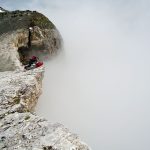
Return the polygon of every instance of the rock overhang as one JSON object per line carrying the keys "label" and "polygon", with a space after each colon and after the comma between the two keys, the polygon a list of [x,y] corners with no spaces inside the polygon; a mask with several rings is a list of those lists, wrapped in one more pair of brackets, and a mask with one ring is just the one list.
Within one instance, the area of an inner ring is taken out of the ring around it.
{"label": "rock overhang", "polygon": [[[22,67],[20,66],[27,64],[28,61],[31,56],[35,55],[42,61],[50,59],[53,55],[55,55],[59,52],[62,47],[62,40],[61,36],[59,32],[55,26],[47,17],[40,13],[36,11],[29,11],[31,10],[21,11],[17,10],[15,11],[7,11],[0,13],[0,40],[1,38],[0,45],[1,43],[0,48],[1,49],[5,51],[0,51],[0,56],[2,55],[1,61],[5,64],[6,62],[8,63],[5,68],[4,65],[0,66],[0,71],[5,71],[19,69]],[[6,45],[6,40],[10,44]],[[7,54],[6,51],[10,51]],[[32,30],[29,29],[32,28]]]}

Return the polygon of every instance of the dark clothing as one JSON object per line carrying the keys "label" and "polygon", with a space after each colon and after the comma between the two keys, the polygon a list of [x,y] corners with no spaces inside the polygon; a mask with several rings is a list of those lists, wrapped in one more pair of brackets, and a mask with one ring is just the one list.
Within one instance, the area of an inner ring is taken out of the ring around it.
{"label": "dark clothing", "polygon": [[34,59],[30,59],[28,63],[29,64],[25,66],[25,69],[27,69],[31,67],[32,65],[37,63],[37,59],[36,58]]}
{"label": "dark clothing", "polygon": [[28,65],[29,67],[33,64],[37,62],[37,59],[30,59]]}

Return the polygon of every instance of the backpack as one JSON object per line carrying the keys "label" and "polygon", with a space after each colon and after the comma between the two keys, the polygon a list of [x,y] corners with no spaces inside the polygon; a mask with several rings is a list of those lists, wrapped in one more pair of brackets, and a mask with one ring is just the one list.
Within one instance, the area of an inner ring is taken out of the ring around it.
{"label": "backpack", "polygon": [[43,62],[37,62],[36,64],[36,68],[37,68],[43,65]]}

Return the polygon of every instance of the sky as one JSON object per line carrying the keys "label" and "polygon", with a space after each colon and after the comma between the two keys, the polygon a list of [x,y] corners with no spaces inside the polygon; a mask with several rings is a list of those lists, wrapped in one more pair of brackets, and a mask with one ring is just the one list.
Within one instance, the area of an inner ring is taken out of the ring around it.
{"label": "sky", "polygon": [[150,58],[149,60],[150,52],[149,38],[150,32],[150,1],[148,0],[62,0],[57,0],[53,1],[49,0],[28,0],[24,1],[18,0],[0,0],[0,5],[6,9],[12,10],[19,9],[23,10],[27,9],[36,10],[46,15],[56,26],[62,35],[64,43],[64,50],[56,57],[46,64],[46,70],[43,85],[43,94],[40,99],[37,108],[37,113],[42,116],[53,122],[61,122],[73,132],[79,134],[82,139],[94,150],[150,150],[150,108],[149,110],[150,102]]}

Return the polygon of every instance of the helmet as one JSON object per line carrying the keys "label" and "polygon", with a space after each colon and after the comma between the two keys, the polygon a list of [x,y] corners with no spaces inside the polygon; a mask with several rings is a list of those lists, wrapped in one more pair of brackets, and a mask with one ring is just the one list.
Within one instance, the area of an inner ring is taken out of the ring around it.
{"label": "helmet", "polygon": [[32,56],[33,61],[34,60],[38,58],[36,56]]}
{"label": "helmet", "polygon": [[32,30],[34,28],[30,27],[29,26],[29,30]]}

